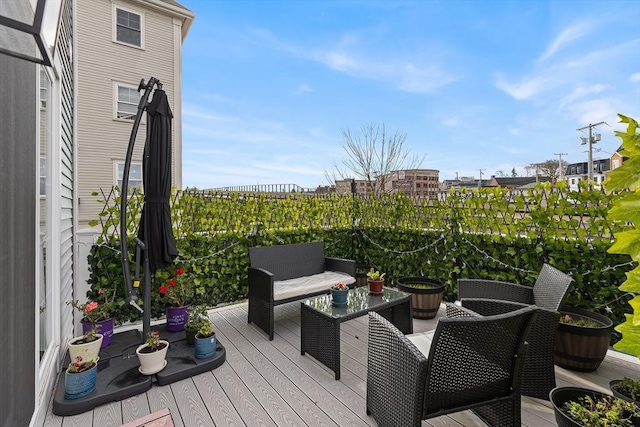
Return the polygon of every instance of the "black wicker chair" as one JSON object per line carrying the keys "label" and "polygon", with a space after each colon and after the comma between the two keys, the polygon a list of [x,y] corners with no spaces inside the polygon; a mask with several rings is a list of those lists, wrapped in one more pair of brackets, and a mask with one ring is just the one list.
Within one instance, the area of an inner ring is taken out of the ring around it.
{"label": "black wicker chair", "polygon": [[464,410],[470,409],[489,425],[502,426],[521,426],[521,406],[520,387],[521,377],[526,347],[526,335],[537,310],[533,307],[527,307],[510,313],[494,316],[461,316],[440,318],[433,334],[416,334],[405,336],[389,322],[375,313],[369,313],[369,327],[366,414],[372,414],[379,426],[420,426],[422,420]]}
{"label": "black wicker chair", "polygon": [[529,305],[536,305],[540,310],[532,327],[528,339],[529,348],[524,370],[522,386],[522,393],[528,396],[548,400],[550,391],[556,386],[554,366],[554,339],[560,316],[559,310],[566,296],[573,279],[568,275],[549,265],[544,264],[533,287],[498,281],[477,279],[458,279],[458,296],[463,307],[467,308],[481,315],[494,315],[516,310]]}

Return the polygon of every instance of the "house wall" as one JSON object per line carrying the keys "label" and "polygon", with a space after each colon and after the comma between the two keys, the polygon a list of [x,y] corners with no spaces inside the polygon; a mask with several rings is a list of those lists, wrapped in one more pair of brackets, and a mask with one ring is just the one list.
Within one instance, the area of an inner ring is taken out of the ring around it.
{"label": "house wall", "polygon": [[0,426],[28,426],[34,410],[35,390],[34,366],[36,366],[35,317],[36,262],[37,190],[38,165],[36,161],[37,149],[36,65],[31,63],[0,54],[0,92],[3,100],[0,104],[0,143],[3,152],[0,158],[0,199],[2,203],[0,210],[0,231],[5,249],[0,252],[0,271],[4,272],[1,286],[2,304],[0,311],[0,361]]}
{"label": "house wall", "polygon": [[[176,85],[180,84],[179,78],[181,47],[181,29],[174,19],[174,15],[146,6],[144,2],[119,0],[110,1],[100,0],[77,0],[77,73],[79,90],[77,96],[78,174],[79,222],[81,226],[97,218],[102,207],[90,193],[101,189],[108,192],[114,184],[114,161],[124,161],[134,120],[114,119],[114,82],[137,86],[142,78],[146,81],[152,76],[161,80],[174,114],[174,123],[181,122],[179,103],[181,99],[176,99]],[[113,4],[144,16],[143,49],[124,45],[113,41]],[[179,126],[173,125],[172,182],[181,186],[181,177],[176,177],[176,162],[181,162],[181,139]],[[141,162],[147,124],[143,121],[138,131],[132,162]]]}

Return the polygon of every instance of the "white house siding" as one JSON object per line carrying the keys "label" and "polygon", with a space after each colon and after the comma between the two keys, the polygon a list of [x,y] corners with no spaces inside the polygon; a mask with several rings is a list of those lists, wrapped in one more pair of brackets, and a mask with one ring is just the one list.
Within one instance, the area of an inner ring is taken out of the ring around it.
{"label": "white house siding", "polygon": [[[137,86],[141,79],[148,80],[152,75],[161,81],[174,111],[174,121],[182,120],[177,113],[181,110],[174,107],[174,89],[176,84],[180,84],[179,77],[175,75],[175,49],[181,50],[181,45],[176,46],[174,42],[174,14],[157,10],[140,1],[130,1],[83,0],[77,2],[77,28],[78,92],[77,97],[78,169],[77,186],[79,201],[79,226],[85,225],[89,221],[97,218],[102,207],[90,193],[102,189],[108,193],[114,183],[114,161],[124,161],[133,121],[113,120],[114,82]],[[144,15],[144,50],[113,42],[113,3],[126,9]],[[141,162],[147,124],[143,122],[139,128],[133,158],[133,162]],[[176,145],[181,145],[181,139],[173,127],[174,153]],[[175,183],[175,162],[182,162],[173,154],[172,179]]]}

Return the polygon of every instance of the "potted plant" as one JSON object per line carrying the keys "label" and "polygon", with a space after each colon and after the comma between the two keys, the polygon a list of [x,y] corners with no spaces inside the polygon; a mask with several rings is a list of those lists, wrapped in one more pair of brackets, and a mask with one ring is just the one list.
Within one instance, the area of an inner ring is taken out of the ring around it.
{"label": "potted plant", "polygon": [[427,319],[431,319],[435,317],[440,307],[441,302],[444,289],[444,285],[440,282],[436,280],[423,277],[401,277],[396,281],[397,289],[411,294],[412,304],[412,315],[414,318]]}
{"label": "potted plant", "polygon": [[166,356],[169,345],[168,341],[160,339],[160,335],[158,331],[152,331],[148,333],[146,343],[141,345],[136,349],[136,353],[139,359],[140,363],[139,371],[145,375],[152,375],[162,370],[167,365]]}
{"label": "potted plant", "polygon": [[206,319],[208,321],[206,306],[202,305],[194,305],[189,307],[188,312],[188,319],[185,325],[185,330],[186,340],[188,345],[195,345],[195,336],[198,331],[203,325]]}
{"label": "potted plant", "polygon": [[632,402],[636,404],[636,406],[640,407],[640,378],[634,380],[633,378],[625,377],[621,380],[614,380],[610,381],[610,388],[612,392],[616,397]]}
{"label": "potted plant", "polygon": [[[173,270],[174,276],[170,278],[162,285],[158,289],[167,305],[166,311],[167,325],[167,331],[172,332],[179,332],[183,330],[188,319],[188,306],[195,294],[193,283],[187,277],[183,268],[177,268]],[[162,278],[163,273],[160,269],[156,274],[156,278]]]}
{"label": "potted plant", "polygon": [[555,336],[554,357],[554,363],[564,368],[577,371],[588,372],[595,371],[600,365],[605,356],[610,344],[611,334],[613,327],[612,321],[603,315],[578,308],[564,306],[560,311],[561,316]]}
{"label": "potted plant", "polygon": [[68,366],[65,373],[65,391],[64,395],[65,399],[72,400],[80,398],[88,395],[94,391],[96,385],[97,373],[97,366],[98,358],[87,360],[82,358],[82,356],[77,356]]}
{"label": "potted plant", "polygon": [[385,273],[380,273],[377,269],[376,271],[372,266],[367,273],[367,282],[369,286],[369,292],[374,295],[378,295],[383,293],[384,279]]}
{"label": "potted plant", "polygon": [[72,300],[67,303],[82,313],[81,323],[83,332],[86,334],[89,330],[94,329],[99,333],[103,335],[102,348],[106,347],[111,343],[113,334],[114,324],[114,319],[112,314],[115,308],[115,299],[116,291],[114,290],[112,296],[104,287],[97,290],[97,297],[81,305],[78,300]]}
{"label": "potted plant", "polygon": [[103,335],[96,332],[96,328],[94,327],[81,336],[71,339],[68,344],[68,349],[70,357],[70,360],[74,361],[80,358],[85,361],[97,360],[103,340]]}
{"label": "potted plant", "polygon": [[211,357],[216,353],[216,339],[211,320],[206,318],[195,337],[195,357],[199,359],[203,359]]}
{"label": "potted plant", "polygon": [[633,403],[591,390],[577,387],[557,387],[550,392],[550,399],[554,409],[556,421],[559,427],[613,427],[640,426],[640,408],[636,407]]}
{"label": "potted plant", "polygon": [[331,288],[332,304],[335,306],[346,306],[347,302],[349,287],[343,283],[339,282]]}

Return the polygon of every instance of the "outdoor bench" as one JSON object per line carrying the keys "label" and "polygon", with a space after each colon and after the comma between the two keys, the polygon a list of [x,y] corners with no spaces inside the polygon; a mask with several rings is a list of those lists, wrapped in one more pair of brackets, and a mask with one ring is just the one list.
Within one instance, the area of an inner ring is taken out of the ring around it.
{"label": "outdoor bench", "polygon": [[340,282],[349,285],[355,283],[355,261],[337,258],[325,257],[323,242],[319,242],[253,247],[249,248],[250,264],[248,271],[248,322],[256,324],[269,335],[269,340],[273,340],[274,332],[274,307],[283,304],[329,292],[331,287]]}

